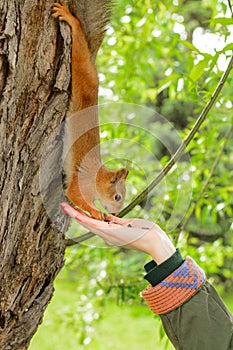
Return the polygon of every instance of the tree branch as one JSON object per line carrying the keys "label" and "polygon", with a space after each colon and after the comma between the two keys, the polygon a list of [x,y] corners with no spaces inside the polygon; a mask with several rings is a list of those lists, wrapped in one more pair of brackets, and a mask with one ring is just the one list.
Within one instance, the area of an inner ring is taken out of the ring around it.
{"label": "tree branch", "polygon": [[[228,77],[233,66],[233,53],[229,62],[229,63],[218,84],[210,99],[203,109],[198,118],[192,129],[191,129],[189,133],[175,153],[153,181],[126,207],[120,212],[118,216],[121,217],[125,216],[128,213],[137,205],[141,203],[154,188],[158,185],[171,169],[176,162],[180,159],[184,152],[187,147],[195,135],[206,118],[209,112],[213,106],[217,99]],[[69,246],[77,244],[81,242],[94,236],[94,233],[89,233],[73,239],[69,239],[66,241],[66,245]]]}

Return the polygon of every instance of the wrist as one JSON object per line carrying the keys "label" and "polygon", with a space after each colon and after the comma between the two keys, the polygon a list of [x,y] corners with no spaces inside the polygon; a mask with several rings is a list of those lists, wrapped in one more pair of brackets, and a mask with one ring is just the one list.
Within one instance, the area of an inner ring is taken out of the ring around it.
{"label": "wrist", "polygon": [[161,247],[160,245],[160,250],[156,249],[152,250],[150,254],[152,258],[156,263],[158,265],[162,264],[164,262],[170,258],[176,251],[175,247],[171,245],[172,246],[168,245],[169,246],[165,246]]}
{"label": "wrist", "polygon": [[157,225],[156,231],[151,233],[152,234],[150,238],[149,243],[148,253],[156,263],[158,265],[162,263],[171,257],[176,251],[176,249],[172,242],[164,232],[161,228],[158,232],[158,227]]}

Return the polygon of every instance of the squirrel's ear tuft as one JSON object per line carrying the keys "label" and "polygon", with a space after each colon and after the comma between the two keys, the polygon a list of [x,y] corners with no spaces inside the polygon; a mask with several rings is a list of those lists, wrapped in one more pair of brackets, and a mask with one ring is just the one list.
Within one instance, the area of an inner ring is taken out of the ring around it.
{"label": "squirrel's ear tuft", "polygon": [[117,172],[117,176],[119,180],[122,179],[126,179],[128,175],[129,171],[127,168],[122,168]]}
{"label": "squirrel's ear tuft", "polygon": [[110,180],[110,184],[115,184],[120,180],[125,180],[129,172],[130,171],[126,168],[121,168],[121,169],[117,171],[113,178]]}

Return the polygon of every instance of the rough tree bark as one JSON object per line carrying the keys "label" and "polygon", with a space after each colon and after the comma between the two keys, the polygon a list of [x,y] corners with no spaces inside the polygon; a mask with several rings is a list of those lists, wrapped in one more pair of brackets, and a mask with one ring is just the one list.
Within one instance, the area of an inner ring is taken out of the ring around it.
{"label": "rough tree bark", "polygon": [[[70,77],[70,38],[69,29],[63,25],[62,38],[56,21],[51,18],[50,11],[53,0],[0,0],[0,110],[1,156],[0,191],[1,195],[0,246],[0,349],[27,349],[31,339],[42,319],[44,311],[53,294],[53,281],[63,265],[65,246],[64,236],[68,223],[58,206],[63,197],[60,189],[61,171],[61,138],[59,133],[51,139],[51,133],[63,121],[66,110]],[[41,158],[46,147],[49,157]],[[39,180],[41,164],[42,168],[42,186]],[[45,193],[44,197],[41,196],[41,186]],[[46,195],[49,204],[45,207]],[[49,146],[44,146],[49,140]],[[48,166],[49,173],[45,174]]]}

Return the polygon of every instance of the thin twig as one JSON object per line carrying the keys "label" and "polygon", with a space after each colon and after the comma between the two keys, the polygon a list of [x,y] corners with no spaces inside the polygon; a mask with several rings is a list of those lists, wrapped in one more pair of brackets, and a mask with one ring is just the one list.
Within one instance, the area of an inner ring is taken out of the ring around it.
{"label": "thin twig", "polygon": [[210,171],[209,175],[203,185],[197,197],[194,199],[193,204],[189,212],[188,213],[186,218],[181,226],[181,231],[185,230],[193,214],[194,213],[198,203],[202,197],[208,185],[221,159],[221,157],[223,153],[227,143],[232,135],[233,128],[233,124],[231,124],[230,128],[229,128],[224,137],[224,141],[222,145],[221,149],[216,158]]}
{"label": "thin twig", "polygon": [[232,18],[233,16],[233,5],[230,0],[228,0],[228,4],[231,14]]}
{"label": "thin twig", "polygon": [[80,244],[80,243],[93,237],[94,236],[96,235],[91,232],[88,232],[78,237],[74,238],[69,238],[65,240],[66,242],[66,246],[71,246],[76,244]]}
{"label": "thin twig", "polygon": [[[120,212],[118,216],[121,217],[125,216],[128,213],[137,205],[141,203],[147,196],[162,180],[171,169],[176,162],[180,159],[184,152],[187,147],[195,135],[206,118],[206,117],[216,101],[233,66],[233,53],[229,62],[229,63],[218,84],[210,99],[200,114],[196,122],[193,127],[190,131],[188,135],[181,144],[175,153],[153,181],[126,207]],[[74,245],[79,243],[94,236],[92,233],[88,233],[88,238],[83,239],[84,235],[73,239],[69,239],[66,246]]]}

